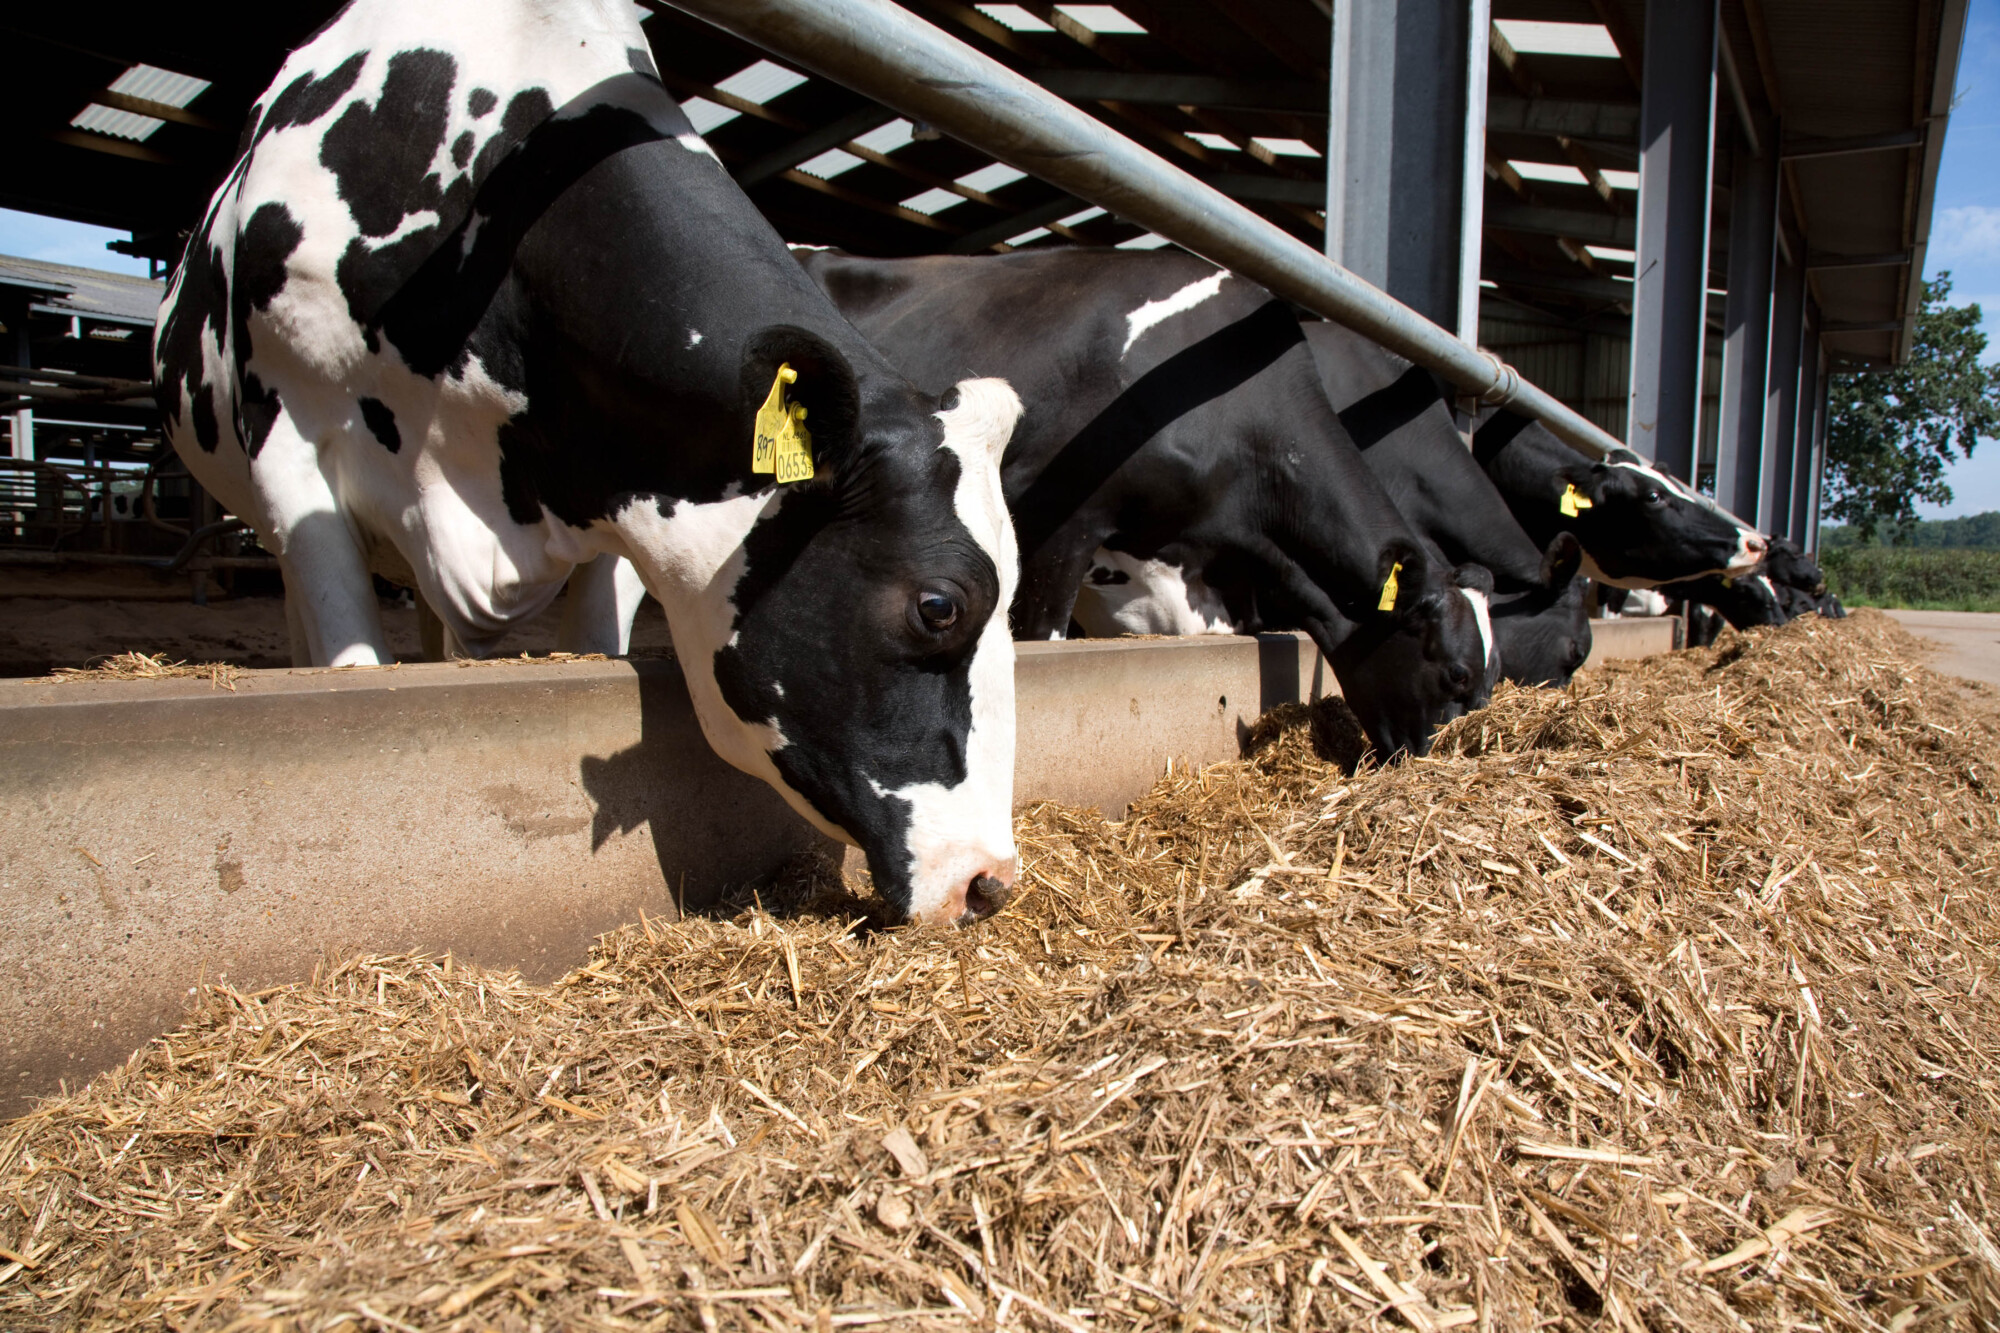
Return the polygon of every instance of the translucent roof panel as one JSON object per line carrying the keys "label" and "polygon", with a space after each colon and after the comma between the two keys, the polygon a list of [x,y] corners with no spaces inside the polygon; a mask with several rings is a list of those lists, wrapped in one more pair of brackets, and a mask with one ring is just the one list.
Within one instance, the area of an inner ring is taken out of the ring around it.
{"label": "translucent roof panel", "polygon": [[1524,54],[1545,54],[1617,59],[1620,53],[1607,28],[1600,24],[1528,20],[1500,19],[1493,24],[1515,51]]}
{"label": "translucent roof panel", "polygon": [[698,134],[706,134],[738,117],[740,113],[730,108],[697,96],[681,104],[681,108]]}
{"label": "translucent roof panel", "polygon": [[877,153],[888,155],[913,141],[914,125],[908,119],[897,119],[857,137],[852,142]]}
{"label": "translucent roof panel", "polygon": [[1581,170],[1575,166],[1564,164],[1555,164],[1516,160],[1510,160],[1507,165],[1525,180],[1581,185],[1589,183]]}
{"label": "translucent roof panel", "polygon": [[1057,4],[1057,10],[1094,33],[1110,35],[1138,35],[1146,33],[1146,29],[1114,6],[1089,4]]}
{"label": "translucent roof panel", "polygon": [[901,201],[901,206],[910,210],[928,215],[933,215],[953,206],[966,202],[963,196],[941,188],[934,188]]}
{"label": "translucent roof panel", "polygon": [[720,90],[742,99],[762,105],[806,82],[806,77],[767,60],[759,61],[714,85]]}
{"label": "translucent roof panel", "polygon": [[957,178],[957,183],[982,192],[989,192],[1024,178],[1026,173],[997,162]]}
{"label": "translucent roof panel", "polygon": [[1017,4],[979,4],[974,8],[1013,32],[1054,32],[1055,28]]}

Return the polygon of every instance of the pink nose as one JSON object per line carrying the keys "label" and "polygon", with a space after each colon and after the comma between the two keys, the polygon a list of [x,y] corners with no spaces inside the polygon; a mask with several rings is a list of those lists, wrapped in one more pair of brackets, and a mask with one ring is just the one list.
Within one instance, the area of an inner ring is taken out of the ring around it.
{"label": "pink nose", "polygon": [[1748,536],[1745,542],[1745,549],[1751,554],[1761,558],[1768,552],[1768,540],[1762,534]]}
{"label": "pink nose", "polygon": [[973,876],[965,885],[954,890],[947,898],[940,914],[942,918],[961,928],[969,926],[996,914],[1005,907],[1012,895],[1017,871],[1016,861],[1011,859]]}

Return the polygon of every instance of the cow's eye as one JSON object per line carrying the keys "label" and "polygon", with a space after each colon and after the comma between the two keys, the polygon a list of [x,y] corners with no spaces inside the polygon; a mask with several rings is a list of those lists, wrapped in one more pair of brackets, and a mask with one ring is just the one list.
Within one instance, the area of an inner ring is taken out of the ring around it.
{"label": "cow's eye", "polygon": [[932,633],[941,633],[951,628],[959,620],[961,609],[958,600],[948,592],[931,588],[917,594],[912,607],[915,618],[924,629]]}
{"label": "cow's eye", "polygon": [[1658,488],[1649,488],[1643,495],[1644,503],[1650,506],[1659,506],[1665,504],[1665,495]]}
{"label": "cow's eye", "polygon": [[1450,664],[1447,670],[1447,676],[1454,689],[1462,689],[1469,685],[1471,678],[1471,672],[1464,664],[1455,662]]}

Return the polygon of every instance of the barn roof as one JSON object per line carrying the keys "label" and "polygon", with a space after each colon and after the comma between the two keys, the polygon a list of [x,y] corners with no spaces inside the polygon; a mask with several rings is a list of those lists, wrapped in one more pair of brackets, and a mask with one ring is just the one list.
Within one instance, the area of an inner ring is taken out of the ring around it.
{"label": "barn roof", "polygon": [[[1768,107],[1782,117],[1791,244],[1805,250],[1828,349],[1849,361],[1882,362],[1905,353],[1964,21],[1965,0],[1724,0],[1723,114]],[[170,261],[233,157],[239,121],[288,52],[337,8],[324,0],[277,6],[221,0],[167,7],[118,1],[88,7],[20,6],[0,26],[8,39],[0,104],[15,132],[0,205],[132,230],[130,252]],[[903,0],[907,8],[1078,104],[1315,245],[1323,232],[1329,18],[1325,0],[1120,0],[1110,5]],[[645,23],[663,76],[754,201],[788,239],[886,256],[1086,242],[1149,246],[1159,239],[822,79],[802,78],[696,19],[661,7]],[[1621,318],[1629,300],[1636,164],[1643,0],[1494,0],[1484,274],[1497,304],[1596,327]],[[1563,54],[1510,43],[1500,34],[1523,21],[1604,24],[1615,49],[1605,55]]]}

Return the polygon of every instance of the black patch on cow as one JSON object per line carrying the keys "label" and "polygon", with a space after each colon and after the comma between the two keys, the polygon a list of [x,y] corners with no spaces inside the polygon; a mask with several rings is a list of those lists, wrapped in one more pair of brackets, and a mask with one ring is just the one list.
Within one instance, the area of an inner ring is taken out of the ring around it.
{"label": "black patch on cow", "polygon": [[310,74],[300,75],[272,100],[269,108],[260,121],[253,118],[254,133],[248,133],[242,148],[246,152],[267,136],[290,126],[310,124],[329,113],[354,87],[367,58],[367,52],[357,52],[326,75],[316,78]]}
{"label": "black patch on cow", "polygon": [[1094,564],[1089,573],[1089,581],[1095,586],[1114,586],[1130,583],[1130,577],[1125,571]]}
{"label": "black patch on cow", "polygon": [[[622,93],[611,85],[638,77],[623,74],[587,90],[572,103],[589,107],[580,114],[557,119],[545,91],[536,88],[512,98],[499,128],[481,149],[470,176],[480,184],[454,234],[382,292],[380,303],[354,309],[365,326],[378,328],[393,342],[414,372],[428,377],[463,366],[470,339],[508,277],[521,240],[552,203],[585,174],[616,152],[669,137],[643,116],[615,103]],[[520,391],[528,387],[482,350],[482,360],[499,383]]]}
{"label": "black patch on cow", "polygon": [[1189,412],[1240,387],[1305,340],[1300,325],[1284,302],[1275,299],[1172,355],[1135,381],[1070,439],[1020,494],[1008,497],[1025,566],[1105,482],[1159,431]]}
{"label": "black patch on cow", "polygon": [[401,443],[400,435],[393,412],[387,405],[378,399],[363,396],[358,401],[364,422],[373,436],[392,454],[399,452]]}
{"label": "black patch on cow", "polygon": [[441,52],[418,48],[392,55],[380,96],[374,106],[357,101],[326,131],[319,160],[335,175],[340,195],[364,236],[379,237],[394,233],[409,213],[438,209],[443,203],[442,185],[430,168],[446,135],[457,68],[455,59]]}
{"label": "black patch on cow", "polygon": [[1436,383],[1428,371],[1421,367],[1413,366],[1395,381],[1340,411],[1339,415],[1358,448],[1365,451],[1409,424],[1439,401]]}
{"label": "black patch on cow", "polygon": [[462,171],[471,160],[475,143],[475,136],[468,130],[462,132],[453,142],[451,157],[454,165]]}
{"label": "black patch on cow", "polygon": [[1502,409],[1475,430],[1472,448],[1474,458],[1483,467],[1488,467],[1494,458],[1532,422],[1532,418]]}
{"label": "black patch on cow", "polygon": [[219,442],[219,423],[214,401],[214,386],[206,380],[202,348],[204,330],[212,332],[220,346],[225,335],[229,306],[229,290],[223,256],[203,232],[192,239],[182,260],[175,299],[156,335],[155,359],[158,366],[157,397],[162,413],[170,419],[178,418],[183,398],[187,399],[197,442],[202,450],[213,453]]}
{"label": "black patch on cow", "polygon": [[641,47],[627,47],[628,65],[634,73],[657,80],[657,67],[650,51]]}
{"label": "black patch on cow", "polygon": [[261,205],[237,234],[236,257],[230,291],[231,348],[237,372],[239,431],[247,452],[255,458],[275,420],[279,407],[276,391],[266,390],[255,374],[246,370],[254,352],[248,323],[253,312],[267,309],[289,279],[288,260],[303,239],[303,229],[283,204],[272,202]]}
{"label": "black patch on cow", "polygon": [[498,104],[497,95],[490,90],[483,87],[476,87],[471,92],[468,105],[470,113],[474,119],[479,119],[489,114]]}

